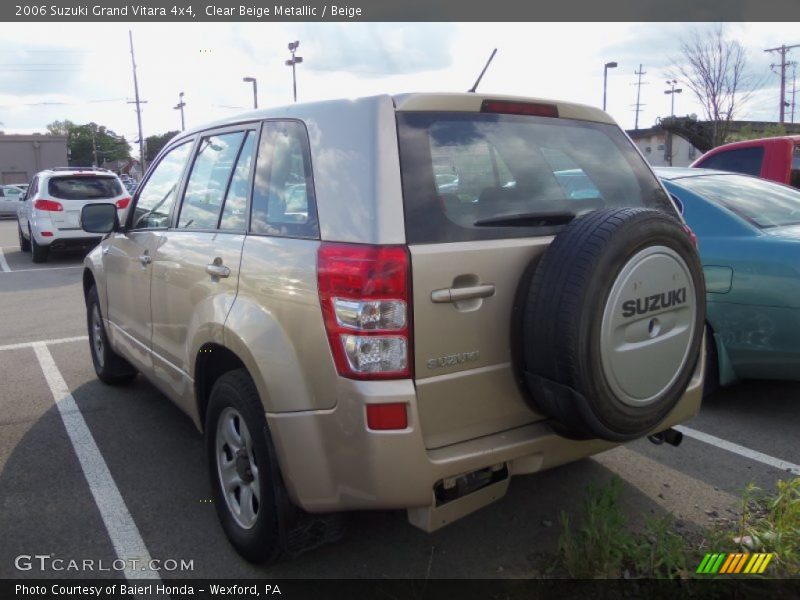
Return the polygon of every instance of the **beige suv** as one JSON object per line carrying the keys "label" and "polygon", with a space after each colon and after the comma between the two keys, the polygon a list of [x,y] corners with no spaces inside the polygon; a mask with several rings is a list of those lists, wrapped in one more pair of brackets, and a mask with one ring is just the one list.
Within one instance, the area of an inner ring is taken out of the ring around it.
{"label": "beige suv", "polygon": [[108,234],[85,261],[84,282],[92,357],[98,377],[108,384],[125,383],[142,373],[192,418],[205,437],[213,496],[224,529],[238,552],[251,561],[270,561],[334,538],[338,520],[325,516],[348,510],[405,508],[412,524],[430,532],[504,496],[512,476],[537,472],[645,435],[659,435],[699,411],[703,381],[704,282],[693,240],[669,198],[632,143],[608,115],[598,109],[559,102],[468,94],[414,94],[325,102],[255,112],[176,136],[152,164],[121,224],[113,204],[86,206],[81,217],[84,230]]}

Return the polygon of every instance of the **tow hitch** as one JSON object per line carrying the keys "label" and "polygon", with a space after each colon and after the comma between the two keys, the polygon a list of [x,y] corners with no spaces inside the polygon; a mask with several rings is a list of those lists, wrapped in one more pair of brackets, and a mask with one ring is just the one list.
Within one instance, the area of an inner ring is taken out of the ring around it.
{"label": "tow hitch", "polygon": [[672,428],[670,428],[661,432],[648,436],[648,439],[653,443],[657,445],[661,445],[665,442],[676,447],[681,444],[683,437],[682,433]]}

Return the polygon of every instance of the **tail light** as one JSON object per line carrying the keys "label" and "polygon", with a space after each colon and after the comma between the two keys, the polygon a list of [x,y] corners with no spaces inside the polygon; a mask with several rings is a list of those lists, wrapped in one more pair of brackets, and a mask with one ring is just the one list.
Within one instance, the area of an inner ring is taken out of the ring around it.
{"label": "tail light", "polygon": [[334,243],[323,243],[318,250],[318,285],[325,327],[338,373],[344,377],[363,380],[407,378],[411,376],[412,344],[410,329],[410,270],[407,249],[402,246],[375,246]]}
{"label": "tail light", "polygon": [[59,212],[63,211],[63,206],[59,202],[51,200],[41,199],[36,199],[33,204],[34,208],[38,210],[50,212]]}
{"label": "tail light", "polygon": [[693,231],[688,225],[684,225],[684,228],[686,232],[689,236],[693,244],[696,249],[698,248],[698,239],[696,235]]}
{"label": "tail light", "polygon": [[131,201],[130,197],[126,198],[123,198],[116,201],[116,205],[118,209],[126,209],[129,205]]}

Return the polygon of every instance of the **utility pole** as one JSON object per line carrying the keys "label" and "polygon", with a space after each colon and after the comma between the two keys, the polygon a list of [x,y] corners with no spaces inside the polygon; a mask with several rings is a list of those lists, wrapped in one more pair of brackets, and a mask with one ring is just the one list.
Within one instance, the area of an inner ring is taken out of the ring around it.
{"label": "utility pole", "polygon": [[146,167],[144,144],[141,116],[141,104],[146,103],[146,101],[141,101],[139,95],[138,83],[135,58],[132,37],[132,31],[129,30],[130,51],[131,55],[133,76],[134,83],[135,99],[133,102],[128,102],[136,105],[138,128],[140,159],[141,172],[144,174]]}
{"label": "utility pole", "polygon": [[793,124],[795,120],[795,106],[796,84],[796,72],[797,62],[792,60],[791,64],[792,68],[792,90],[791,113],[791,123]]}
{"label": "utility pole", "polygon": [[299,41],[297,41],[288,43],[288,48],[291,53],[292,58],[285,61],[285,64],[292,67],[293,87],[293,92],[294,102],[298,101],[297,100],[296,69],[296,65],[303,62],[303,58],[295,55],[296,51],[299,46]]}
{"label": "utility pole", "polygon": [[781,57],[780,68],[780,76],[781,80],[780,91],[779,118],[780,123],[785,123],[786,89],[786,68],[787,64],[786,57],[789,51],[794,48],[800,47],[800,44],[789,46],[783,45],[782,46],[764,50],[766,52],[775,52],[779,53]]}
{"label": "utility pole", "polygon": [[639,115],[641,111],[641,107],[644,106],[640,101],[641,86],[647,84],[646,82],[642,83],[642,76],[646,74],[643,70],[643,66],[641,63],[639,66],[639,70],[634,72],[638,77],[637,83],[633,84],[637,86],[636,102],[635,107],[635,125],[634,129],[638,130],[639,119]]}
{"label": "utility pole", "polygon": [[93,167],[99,167],[98,163],[96,143],[96,139],[95,128],[94,126],[90,126],[92,142],[93,160]]}
{"label": "utility pole", "polygon": [[185,101],[183,100],[184,92],[179,92],[179,103],[172,109],[180,110],[181,122],[181,131],[185,131],[184,108],[186,105]]}

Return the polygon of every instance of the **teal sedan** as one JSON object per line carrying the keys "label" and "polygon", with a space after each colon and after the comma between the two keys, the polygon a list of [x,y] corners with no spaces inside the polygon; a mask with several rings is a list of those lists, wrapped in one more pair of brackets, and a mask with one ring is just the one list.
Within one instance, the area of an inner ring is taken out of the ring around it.
{"label": "teal sedan", "polygon": [[707,391],[743,379],[783,379],[800,380],[800,190],[746,175],[700,169],[656,168],[656,172],[682,211],[687,223],[697,236],[707,285],[707,326],[715,344],[708,345]]}

